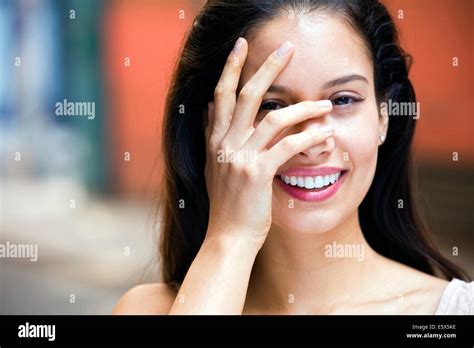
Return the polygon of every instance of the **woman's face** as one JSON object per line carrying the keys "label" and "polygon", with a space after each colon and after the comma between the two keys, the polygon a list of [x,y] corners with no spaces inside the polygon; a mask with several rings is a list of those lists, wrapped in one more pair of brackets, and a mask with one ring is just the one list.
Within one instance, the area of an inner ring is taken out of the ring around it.
{"label": "woman's face", "polygon": [[[266,23],[256,31],[249,41],[249,52],[243,71],[239,87],[243,86],[255,73],[267,57],[286,40],[290,41],[296,50],[289,64],[275,80],[273,85],[285,88],[270,88],[264,99],[255,123],[255,128],[268,111],[277,109],[306,100],[331,100],[334,104],[331,112],[325,116],[311,119],[287,129],[272,144],[289,134],[300,132],[311,127],[335,125],[335,132],[333,137],[296,155],[278,169],[277,174],[288,176],[289,184],[281,182],[276,177],[273,183],[272,224],[277,227],[301,233],[320,233],[325,232],[343,223],[356,212],[370,186],[375,172],[380,135],[385,133],[388,117],[380,117],[374,91],[372,63],[368,52],[361,39],[346,22],[336,16],[313,13],[294,17],[283,15]],[[331,176],[324,178],[326,172],[301,172],[301,169],[318,169],[330,166],[329,173],[342,171],[342,176],[329,188],[322,188],[312,191],[298,187],[298,182],[311,187],[311,181],[319,186],[331,180]]]}

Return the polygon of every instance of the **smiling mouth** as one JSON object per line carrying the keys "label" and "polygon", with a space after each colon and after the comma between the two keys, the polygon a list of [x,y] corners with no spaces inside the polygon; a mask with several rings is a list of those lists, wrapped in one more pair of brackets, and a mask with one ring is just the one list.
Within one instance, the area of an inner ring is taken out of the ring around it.
{"label": "smiling mouth", "polygon": [[297,188],[303,189],[309,191],[321,191],[326,189],[336,183],[347,171],[340,171],[335,173],[327,175],[321,176],[291,176],[277,175],[276,178],[286,185]]}

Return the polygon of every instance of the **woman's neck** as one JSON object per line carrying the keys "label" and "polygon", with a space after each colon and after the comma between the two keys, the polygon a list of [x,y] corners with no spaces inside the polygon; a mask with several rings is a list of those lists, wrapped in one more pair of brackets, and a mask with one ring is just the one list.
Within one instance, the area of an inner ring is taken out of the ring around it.
{"label": "woman's neck", "polygon": [[332,230],[322,234],[299,234],[295,232],[283,230],[273,226],[264,245],[257,256],[252,272],[247,298],[246,307],[267,309],[275,313],[301,314],[330,311],[339,305],[367,298],[372,289],[376,262],[380,257],[370,248],[363,235],[358,220],[357,212],[343,224]]}

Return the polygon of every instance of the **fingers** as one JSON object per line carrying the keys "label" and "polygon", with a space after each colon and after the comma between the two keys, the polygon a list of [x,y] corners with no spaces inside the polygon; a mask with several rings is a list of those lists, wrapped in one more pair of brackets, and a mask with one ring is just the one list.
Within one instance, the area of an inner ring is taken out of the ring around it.
{"label": "fingers", "polygon": [[243,38],[239,38],[236,42],[233,49],[229,55],[220,78],[214,92],[215,114],[214,127],[213,125],[212,137],[220,140],[228,130],[234,110],[236,102],[236,92],[238,85],[242,68],[246,60],[248,49],[247,41]]}
{"label": "fingers", "polygon": [[285,42],[280,48],[271,54],[251,79],[245,85],[240,92],[238,98],[228,133],[229,141],[237,146],[243,144],[246,139],[243,139],[243,134],[248,134],[247,130],[252,126],[263,97],[275,79],[288,63],[294,50],[290,42]]}
{"label": "fingers", "polygon": [[328,113],[332,110],[332,103],[328,100],[323,100],[321,101],[307,101],[292,105],[279,110],[269,112],[262,120],[246,143],[243,147],[249,149],[260,151],[264,150],[274,138],[282,132],[285,128],[299,123],[311,118],[320,117]]}
{"label": "fingers", "polygon": [[214,103],[209,101],[207,111],[208,123],[205,129],[205,135],[206,149],[206,153],[209,154],[210,148],[210,138],[213,127],[214,121]]}
{"label": "fingers", "polygon": [[281,166],[289,160],[295,155],[305,150],[310,147],[322,142],[334,134],[334,127],[330,125],[319,128],[312,128],[296,134],[285,137],[276,144],[269,150],[263,154],[263,161],[267,163],[269,170],[275,174],[279,167]]}

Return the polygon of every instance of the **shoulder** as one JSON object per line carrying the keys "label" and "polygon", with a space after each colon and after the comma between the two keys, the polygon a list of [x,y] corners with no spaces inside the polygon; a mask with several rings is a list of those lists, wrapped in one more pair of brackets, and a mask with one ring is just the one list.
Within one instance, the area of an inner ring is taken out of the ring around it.
{"label": "shoulder", "polygon": [[390,288],[391,297],[396,308],[397,314],[407,314],[430,315],[434,314],[442,297],[444,292],[448,285],[449,281],[430,275],[395,261],[389,260],[384,267],[383,283]]}
{"label": "shoulder", "polygon": [[141,314],[145,315],[150,314],[154,314],[158,315],[163,314],[168,314],[172,306],[177,293],[177,291],[175,287],[169,284],[161,283],[152,283],[150,284],[144,284],[136,286],[127,291],[119,300],[113,310],[111,314],[127,314],[131,315],[136,314]]}
{"label": "shoulder", "polygon": [[432,315],[436,313],[439,304],[443,296],[443,294],[449,284],[449,281],[432,276],[416,270],[412,270],[412,278],[411,283],[408,287],[406,296],[407,300],[406,307],[406,311],[411,314]]}

